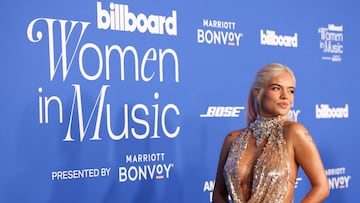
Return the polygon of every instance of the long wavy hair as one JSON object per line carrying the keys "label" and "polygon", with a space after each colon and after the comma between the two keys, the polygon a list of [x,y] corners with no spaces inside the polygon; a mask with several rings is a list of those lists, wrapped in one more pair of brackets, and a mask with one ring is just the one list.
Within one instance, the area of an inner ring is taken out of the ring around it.
{"label": "long wavy hair", "polygon": [[[294,74],[292,70],[288,67],[284,65],[277,63],[273,63],[265,66],[258,71],[253,82],[251,87],[249,91],[247,107],[247,111],[246,120],[248,126],[250,125],[249,124],[256,120],[256,119],[258,115],[259,101],[263,93],[263,90],[265,85],[271,78],[276,76],[284,72],[286,72],[290,74],[296,85],[296,79]],[[257,95],[256,96],[255,90],[259,91]]]}

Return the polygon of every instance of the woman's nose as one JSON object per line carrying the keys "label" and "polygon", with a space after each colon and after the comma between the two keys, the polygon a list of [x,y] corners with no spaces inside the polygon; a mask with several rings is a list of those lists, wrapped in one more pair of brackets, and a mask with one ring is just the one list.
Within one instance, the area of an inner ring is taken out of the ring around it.
{"label": "woman's nose", "polygon": [[280,95],[282,99],[287,99],[289,97],[289,93],[287,91],[283,90],[281,91],[281,95]]}

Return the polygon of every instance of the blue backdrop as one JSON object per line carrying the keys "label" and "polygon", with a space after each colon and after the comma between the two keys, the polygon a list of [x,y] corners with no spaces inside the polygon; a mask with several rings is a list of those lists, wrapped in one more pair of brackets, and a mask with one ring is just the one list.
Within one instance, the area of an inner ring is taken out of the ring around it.
{"label": "blue backdrop", "polygon": [[[331,193],[326,202],[356,202],[360,183],[357,173],[360,169],[357,160],[358,133],[355,128],[359,120],[359,93],[357,79],[360,73],[357,62],[359,57],[359,6],[357,1],[303,1],[299,2],[279,1],[188,1],[84,1],[5,1],[0,2],[1,37],[0,112],[0,202],[154,202],[211,202],[219,151],[225,135],[231,130],[245,127],[246,95],[257,69],[269,63],[282,63],[292,68],[297,78],[295,104],[292,110],[294,119],[304,124],[312,134],[321,154],[329,180]],[[299,202],[310,187],[306,177],[301,170],[297,180],[295,202]]]}

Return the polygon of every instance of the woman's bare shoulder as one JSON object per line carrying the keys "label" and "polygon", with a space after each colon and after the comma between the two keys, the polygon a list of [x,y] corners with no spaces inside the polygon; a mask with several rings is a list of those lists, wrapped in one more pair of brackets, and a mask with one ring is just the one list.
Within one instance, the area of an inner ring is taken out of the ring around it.
{"label": "woman's bare shoulder", "polygon": [[229,142],[231,143],[236,138],[245,130],[246,130],[244,127],[243,129],[239,129],[230,131],[225,138],[225,142]]}
{"label": "woman's bare shoulder", "polygon": [[284,124],[284,134],[287,139],[295,140],[299,141],[305,139],[311,139],[310,133],[308,131],[306,127],[302,124],[297,122],[291,121],[286,121]]}
{"label": "woman's bare shoulder", "polygon": [[298,122],[292,121],[287,120],[287,121],[284,122],[284,127],[288,128],[292,130],[304,130],[305,128],[306,127],[302,124]]}

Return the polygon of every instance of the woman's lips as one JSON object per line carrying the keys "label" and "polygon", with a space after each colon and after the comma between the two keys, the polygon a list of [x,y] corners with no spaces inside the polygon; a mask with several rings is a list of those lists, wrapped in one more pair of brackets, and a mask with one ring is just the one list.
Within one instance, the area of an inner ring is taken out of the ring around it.
{"label": "woman's lips", "polygon": [[286,108],[290,105],[286,102],[280,102],[279,105],[281,108]]}

